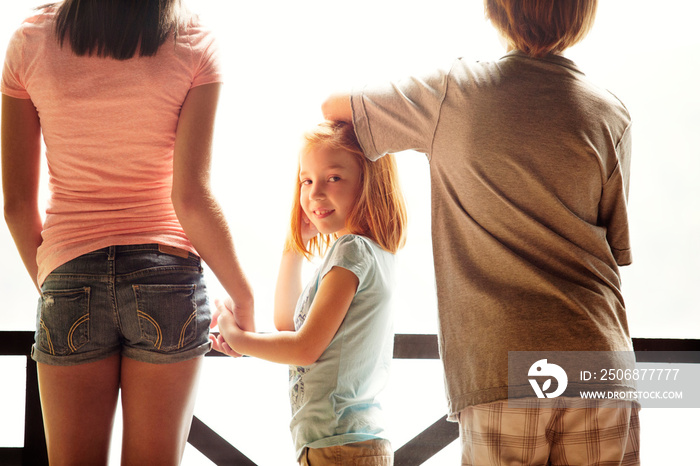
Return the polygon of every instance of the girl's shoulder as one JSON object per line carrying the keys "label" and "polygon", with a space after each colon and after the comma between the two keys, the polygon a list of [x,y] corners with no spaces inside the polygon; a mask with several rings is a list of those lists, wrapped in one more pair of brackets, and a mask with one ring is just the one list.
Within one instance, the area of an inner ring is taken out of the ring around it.
{"label": "girl's shoulder", "polygon": [[355,263],[365,268],[370,268],[379,262],[393,261],[394,255],[384,249],[371,239],[361,235],[353,234],[347,234],[338,238],[332,245],[324,259],[324,263],[331,266],[335,263],[342,261],[346,262]]}
{"label": "girl's shoulder", "polygon": [[55,5],[46,5],[35,10],[34,14],[24,19],[20,25],[20,29],[36,27],[41,27],[50,26],[54,20],[57,9]]}
{"label": "girl's shoulder", "polygon": [[375,255],[374,252],[373,242],[369,239],[363,236],[354,234],[347,234],[338,238],[331,246],[324,258],[326,264],[337,262],[341,260],[350,261],[365,262],[370,257]]}
{"label": "girl's shoulder", "polygon": [[10,47],[19,50],[28,48],[30,49],[35,47],[42,43],[48,37],[53,35],[54,28],[55,12],[56,8],[52,5],[49,5],[36,10],[33,15],[26,18],[21,22],[15,30],[10,40]]}
{"label": "girl's shoulder", "polygon": [[361,283],[376,266],[377,262],[373,248],[369,239],[359,235],[347,234],[338,238],[331,246],[324,258],[319,271],[321,278],[335,267],[340,267],[348,270],[354,273]]}
{"label": "girl's shoulder", "polygon": [[218,50],[215,32],[203,22],[198,15],[185,10],[181,16],[179,21],[177,33],[178,37],[178,41],[184,41],[195,54],[200,53],[214,53]]}
{"label": "girl's shoulder", "polygon": [[179,28],[178,33],[188,35],[207,35],[212,34],[212,30],[207,25],[200,17],[199,15],[188,10],[185,9],[181,11],[179,19]]}
{"label": "girl's shoulder", "polygon": [[379,246],[375,242],[365,236],[354,234],[345,234],[337,239],[332,245],[329,254],[334,250],[356,249],[368,252]]}

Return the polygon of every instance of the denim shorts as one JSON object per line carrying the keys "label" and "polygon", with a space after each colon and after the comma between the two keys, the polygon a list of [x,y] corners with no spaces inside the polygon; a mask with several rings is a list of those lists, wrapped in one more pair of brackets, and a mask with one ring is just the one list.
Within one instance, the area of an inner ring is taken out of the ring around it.
{"label": "denim shorts", "polygon": [[156,244],[112,246],[85,254],[60,266],[50,273],[43,284],[37,312],[37,328],[31,357],[38,362],[53,365],[73,365],[92,362],[117,354],[142,362],[155,363],[172,363],[187,360],[207,353],[211,349],[208,337],[211,314],[199,256],[183,250]]}

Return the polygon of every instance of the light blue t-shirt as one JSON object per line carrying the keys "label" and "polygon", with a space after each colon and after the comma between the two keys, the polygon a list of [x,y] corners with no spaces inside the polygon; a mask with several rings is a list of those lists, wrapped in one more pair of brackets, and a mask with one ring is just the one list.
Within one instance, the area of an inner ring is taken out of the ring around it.
{"label": "light blue t-shirt", "polygon": [[295,329],[299,330],[304,322],[323,277],[334,267],[342,267],[354,273],[359,279],[358,289],[343,321],[329,345],[317,361],[309,366],[290,366],[290,398],[293,416],[290,426],[298,457],[302,454],[304,447],[315,448],[340,445],[385,437],[381,418],[381,408],[376,398],[386,384],[393,353],[393,330],[390,304],[395,262],[395,256],[365,237],[349,234],[340,237],[331,247],[323,262],[300,297],[295,312]]}

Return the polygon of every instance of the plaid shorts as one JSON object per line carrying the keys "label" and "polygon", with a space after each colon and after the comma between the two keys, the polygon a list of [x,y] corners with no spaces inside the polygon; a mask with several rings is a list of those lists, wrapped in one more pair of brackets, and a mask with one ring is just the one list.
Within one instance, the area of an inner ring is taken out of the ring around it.
{"label": "plaid shorts", "polygon": [[536,399],[527,407],[509,408],[505,400],[497,402],[467,407],[459,413],[459,426],[462,445],[462,465],[612,465],[631,466],[640,464],[639,406],[631,402],[624,402],[615,407],[539,407]]}

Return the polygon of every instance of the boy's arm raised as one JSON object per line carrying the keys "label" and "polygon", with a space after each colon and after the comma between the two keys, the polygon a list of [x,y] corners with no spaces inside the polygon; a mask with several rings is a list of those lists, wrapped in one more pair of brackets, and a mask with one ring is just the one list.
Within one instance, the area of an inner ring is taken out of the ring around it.
{"label": "boy's arm raised", "polygon": [[303,366],[313,364],[326,349],[343,321],[357,290],[360,281],[352,271],[339,267],[333,267],[323,278],[303,326],[298,332],[286,331],[270,334],[259,334],[241,330],[237,325],[230,311],[220,308],[219,327],[221,334],[217,345],[222,346],[224,340],[237,353],[256,357],[278,363]]}

